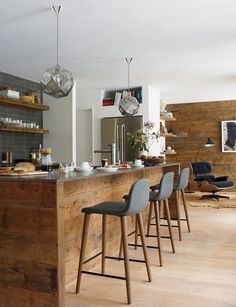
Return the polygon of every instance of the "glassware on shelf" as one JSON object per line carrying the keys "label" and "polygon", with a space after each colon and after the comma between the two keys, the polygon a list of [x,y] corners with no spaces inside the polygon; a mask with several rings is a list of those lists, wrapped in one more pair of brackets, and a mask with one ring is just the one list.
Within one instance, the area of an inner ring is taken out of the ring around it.
{"label": "glassware on shelf", "polygon": [[1,117],[0,120],[0,126],[6,126],[19,127],[24,128],[39,129],[39,125],[35,122],[31,122],[25,121],[18,119],[13,119],[9,117]]}

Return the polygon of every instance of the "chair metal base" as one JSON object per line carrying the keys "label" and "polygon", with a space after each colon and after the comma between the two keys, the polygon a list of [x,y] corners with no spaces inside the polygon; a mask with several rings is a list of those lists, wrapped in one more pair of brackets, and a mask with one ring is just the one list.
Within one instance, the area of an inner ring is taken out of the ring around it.
{"label": "chair metal base", "polygon": [[201,200],[204,199],[214,198],[215,199],[218,201],[219,201],[219,198],[224,198],[229,199],[230,197],[229,196],[214,194],[210,194],[206,195],[202,195]]}

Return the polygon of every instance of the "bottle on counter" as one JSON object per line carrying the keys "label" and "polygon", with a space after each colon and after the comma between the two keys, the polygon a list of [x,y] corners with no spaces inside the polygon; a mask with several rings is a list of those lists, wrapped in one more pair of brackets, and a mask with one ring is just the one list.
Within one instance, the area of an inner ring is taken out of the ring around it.
{"label": "bottle on counter", "polygon": [[51,148],[43,148],[41,149],[42,157],[42,171],[46,171],[51,172],[53,169],[51,153]]}
{"label": "bottle on counter", "polygon": [[42,151],[41,153],[42,149],[42,144],[40,144],[38,149],[36,153],[36,155],[37,163],[40,164],[42,163]]}
{"label": "bottle on counter", "polygon": [[36,147],[34,147],[31,152],[30,154],[30,158],[32,163],[35,164],[37,163],[37,153],[36,155],[37,152],[35,148]]}

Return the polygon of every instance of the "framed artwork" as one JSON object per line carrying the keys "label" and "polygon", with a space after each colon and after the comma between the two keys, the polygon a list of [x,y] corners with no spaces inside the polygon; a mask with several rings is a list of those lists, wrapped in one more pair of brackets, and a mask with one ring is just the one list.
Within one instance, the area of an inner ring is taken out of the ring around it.
{"label": "framed artwork", "polygon": [[222,152],[227,152],[229,153],[236,152],[236,120],[232,120],[230,121],[222,121],[221,123],[222,141]]}

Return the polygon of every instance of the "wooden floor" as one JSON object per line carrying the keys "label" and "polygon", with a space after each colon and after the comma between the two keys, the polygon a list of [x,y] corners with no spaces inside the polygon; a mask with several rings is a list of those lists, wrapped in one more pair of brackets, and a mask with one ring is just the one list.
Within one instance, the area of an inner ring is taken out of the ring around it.
{"label": "wooden floor", "polygon": [[[172,254],[169,240],[163,238],[164,256],[164,267],[160,268],[158,264],[157,250],[152,249],[148,249],[151,262],[152,276],[153,280],[151,283],[147,282],[147,277],[144,264],[131,262],[131,276],[132,306],[169,307],[224,307],[236,307],[236,209],[232,208],[216,209],[205,207],[189,207],[189,212],[191,220],[192,232],[187,234],[186,227],[183,227],[183,242],[177,241],[177,233],[175,228],[176,254]],[[124,306],[126,303],[126,296],[125,281],[107,278],[90,276],[84,274],[82,278],[82,282],[80,294],[74,294],[75,283],[69,285],[66,295],[66,307],[113,306]],[[112,273],[123,275],[123,262],[107,260],[107,273]],[[140,260],[143,254],[139,248],[137,253],[130,248],[130,253],[133,257],[138,256]],[[151,243],[155,243],[153,238]]]}

